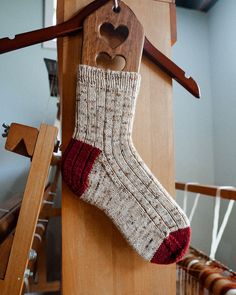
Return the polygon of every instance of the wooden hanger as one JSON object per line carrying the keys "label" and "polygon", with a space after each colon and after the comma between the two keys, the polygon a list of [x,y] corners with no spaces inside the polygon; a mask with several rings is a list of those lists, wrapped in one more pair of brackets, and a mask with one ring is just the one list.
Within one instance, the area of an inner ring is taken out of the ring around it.
{"label": "wooden hanger", "polygon": [[[1,54],[29,46],[47,41],[53,39],[66,36],[75,33],[77,33],[82,30],[83,22],[86,17],[103,5],[111,0],[95,0],[88,5],[82,9],[74,16],[68,20],[60,24],[46,28],[41,29],[16,35],[14,39],[4,38],[0,39],[0,54]],[[174,79],[193,95],[198,98],[200,98],[200,90],[198,85],[195,80],[191,77],[186,77],[185,72],[167,57],[151,44],[151,42],[145,37],[143,52],[146,57],[159,67],[167,74]]]}
{"label": "wooden hanger", "polygon": [[119,8],[122,13],[114,13],[114,5],[113,1],[110,1],[89,15],[85,20],[83,24],[83,38],[81,56],[81,63],[94,67],[98,66],[102,68],[113,70],[133,72],[139,72],[142,56],[144,40],[144,31],[143,27],[132,10],[122,0],[119,4]]}

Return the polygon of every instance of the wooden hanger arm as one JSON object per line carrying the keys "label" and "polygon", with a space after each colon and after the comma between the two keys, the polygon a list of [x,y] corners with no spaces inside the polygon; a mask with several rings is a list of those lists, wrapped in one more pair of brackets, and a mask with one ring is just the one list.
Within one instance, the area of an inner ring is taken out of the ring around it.
{"label": "wooden hanger arm", "polygon": [[[41,29],[16,35],[14,39],[4,38],[0,39],[0,54],[8,52],[50,40],[68,35],[80,31],[82,28],[84,19],[93,12],[103,5],[110,1],[108,0],[95,0],[88,5],[82,9],[74,16],[68,20],[60,24],[46,28]],[[149,40],[145,37],[144,50],[144,54],[167,74],[174,79],[193,95],[198,98],[200,97],[200,90],[197,84],[192,77],[188,78],[185,76],[185,72],[174,63],[167,57],[152,45]]]}
{"label": "wooden hanger arm", "polygon": [[30,46],[57,38],[66,36],[67,35],[78,32],[82,29],[83,22],[86,17],[110,0],[95,0],[85,7],[78,12],[78,13],[68,20],[60,24],[53,26],[16,35],[14,39],[4,38],[0,39],[0,54],[1,54],[22,48]]}
{"label": "wooden hanger arm", "polygon": [[0,54],[6,53],[12,51],[22,48],[30,46],[51,40],[55,38],[64,36],[71,32],[71,30],[68,32],[65,30],[64,23],[56,26],[52,26],[50,27],[37,30],[20,34],[16,35],[14,39],[4,38],[0,39]]}
{"label": "wooden hanger arm", "polygon": [[145,37],[144,45],[144,49],[143,54],[147,57],[171,77],[177,81],[179,83],[192,94],[196,97],[200,99],[200,89],[198,85],[195,80],[191,77],[186,78],[188,77],[185,76],[185,72],[179,67],[171,60],[150,43],[151,42]]}

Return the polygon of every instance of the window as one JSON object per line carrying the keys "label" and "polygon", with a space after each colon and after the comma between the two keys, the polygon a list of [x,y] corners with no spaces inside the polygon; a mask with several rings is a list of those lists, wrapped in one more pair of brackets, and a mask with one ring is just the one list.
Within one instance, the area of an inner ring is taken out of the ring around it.
{"label": "window", "polygon": [[[57,0],[44,0],[44,27],[47,27],[51,26],[56,25],[56,14]],[[46,48],[56,49],[56,39],[54,39],[43,43],[43,47]]]}

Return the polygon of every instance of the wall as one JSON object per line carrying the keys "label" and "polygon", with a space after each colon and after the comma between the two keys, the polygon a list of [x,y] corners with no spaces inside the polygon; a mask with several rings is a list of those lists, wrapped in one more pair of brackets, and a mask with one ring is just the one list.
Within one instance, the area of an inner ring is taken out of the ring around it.
{"label": "wall", "polygon": [[[56,112],[56,98],[49,98],[49,86],[46,68],[43,59],[44,57],[56,59],[56,51],[52,50],[43,49],[40,44],[31,47],[0,55],[0,98],[1,102],[0,113],[0,124],[7,123],[16,122],[36,127],[43,121],[47,123],[53,123]],[[43,23],[43,1],[34,1],[26,0],[22,2],[15,1],[1,0],[0,19],[0,38],[10,36],[42,27]],[[24,186],[29,165],[29,159],[8,152],[4,150],[5,140],[0,135],[0,202],[13,194],[22,191]]]}
{"label": "wall", "polygon": [[[236,111],[236,69],[236,60],[235,56],[236,48],[236,19],[235,15],[236,7],[236,2],[232,0],[223,1],[219,0],[207,14],[180,8],[177,9],[178,41],[173,50],[173,57],[176,62],[196,79],[201,87],[202,97],[199,101],[194,100],[186,91],[176,84],[174,86],[175,137],[176,151],[176,170],[177,180],[186,182],[191,181],[210,184],[223,185],[236,185],[236,126],[234,122]],[[193,222],[193,235],[192,244],[209,254],[210,249],[214,201],[210,198],[202,197]],[[236,240],[231,237],[236,234],[234,223],[236,212],[236,206],[231,215],[228,226],[224,234],[217,253],[216,258],[236,270],[236,260],[235,256]],[[222,200],[221,221],[228,202]],[[181,205],[183,194],[178,194],[177,199]],[[190,206],[195,195],[189,195]]]}
{"label": "wall", "polygon": [[235,13],[236,9],[236,2],[232,0],[225,1],[219,1],[210,12],[208,16],[210,48],[211,54],[210,58],[211,64],[211,77],[213,100],[214,122],[214,134],[215,160],[216,170],[215,175],[217,184],[222,185],[236,185],[236,127],[235,123],[236,107],[236,60],[235,56],[236,48],[236,37],[235,33],[236,27],[236,17]]}
{"label": "wall", "polygon": [[[219,185],[232,185],[236,186],[236,126],[235,122],[236,114],[236,36],[236,1],[232,0],[223,1],[219,0],[208,14],[209,37],[211,70],[211,83],[213,103],[214,123],[214,131],[213,135],[214,141],[215,184]],[[216,257],[223,261],[236,270],[236,258],[235,254],[236,244],[236,240],[231,238],[236,235],[235,221],[236,211],[235,204],[229,220],[229,224],[224,234]],[[228,202],[222,202],[222,216]]]}
{"label": "wall", "polygon": [[[214,173],[213,140],[212,136],[213,128],[212,103],[210,80],[210,67],[208,41],[207,18],[205,13],[190,10],[181,8],[177,8],[177,24],[178,40],[173,49],[173,57],[174,61],[198,82],[201,87],[201,92],[202,96],[200,100],[196,99],[177,83],[174,83],[174,87],[173,91],[174,95],[175,137],[176,165],[176,180],[184,182],[214,183]],[[192,244],[208,253],[210,246],[210,239],[206,239],[211,229],[211,220],[208,213],[211,206],[211,201],[202,197],[199,204],[199,212],[193,220],[193,231]],[[177,194],[177,201],[182,204],[182,194]],[[189,196],[190,205],[195,196]]]}

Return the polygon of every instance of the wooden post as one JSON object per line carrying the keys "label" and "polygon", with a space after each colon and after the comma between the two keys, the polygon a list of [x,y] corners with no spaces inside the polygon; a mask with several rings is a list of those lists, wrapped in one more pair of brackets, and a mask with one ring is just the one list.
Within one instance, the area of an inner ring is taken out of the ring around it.
{"label": "wooden post", "polygon": [[53,152],[55,140],[57,135],[57,127],[42,124],[40,128],[34,151],[30,170],[25,189],[20,212],[14,238],[9,260],[5,277],[3,281],[0,281],[0,291],[2,295],[17,295],[21,294],[24,282],[24,273],[28,262],[29,254],[32,244],[35,230],[43,199],[45,186],[46,185],[49,168]]}
{"label": "wooden post", "polygon": [[[172,295],[176,294],[175,287],[175,265],[165,266],[159,266],[146,262],[133,251],[109,219],[98,209],[79,200],[73,194],[64,183],[63,185],[62,194],[62,261],[63,295],[132,295],[161,295],[165,294]],[[172,112],[172,88],[171,79],[148,60],[143,58],[141,68],[142,81],[140,94],[138,99],[133,134],[133,140],[138,151],[147,165],[172,195],[174,194],[174,166]],[[62,104],[63,149],[65,149],[72,135],[74,128],[76,77],[76,67],[80,63],[81,47],[81,33],[72,37],[67,37],[58,41],[59,70]],[[174,4],[172,0],[155,1],[151,0],[126,0],[125,3],[131,7],[144,27],[145,34],[152,43],[165,54],[170,56],[171,48],[171,36],[170,5]],[[58,22],[68,19],[81,8],[88,4],[91,0],[58,0]]]}

